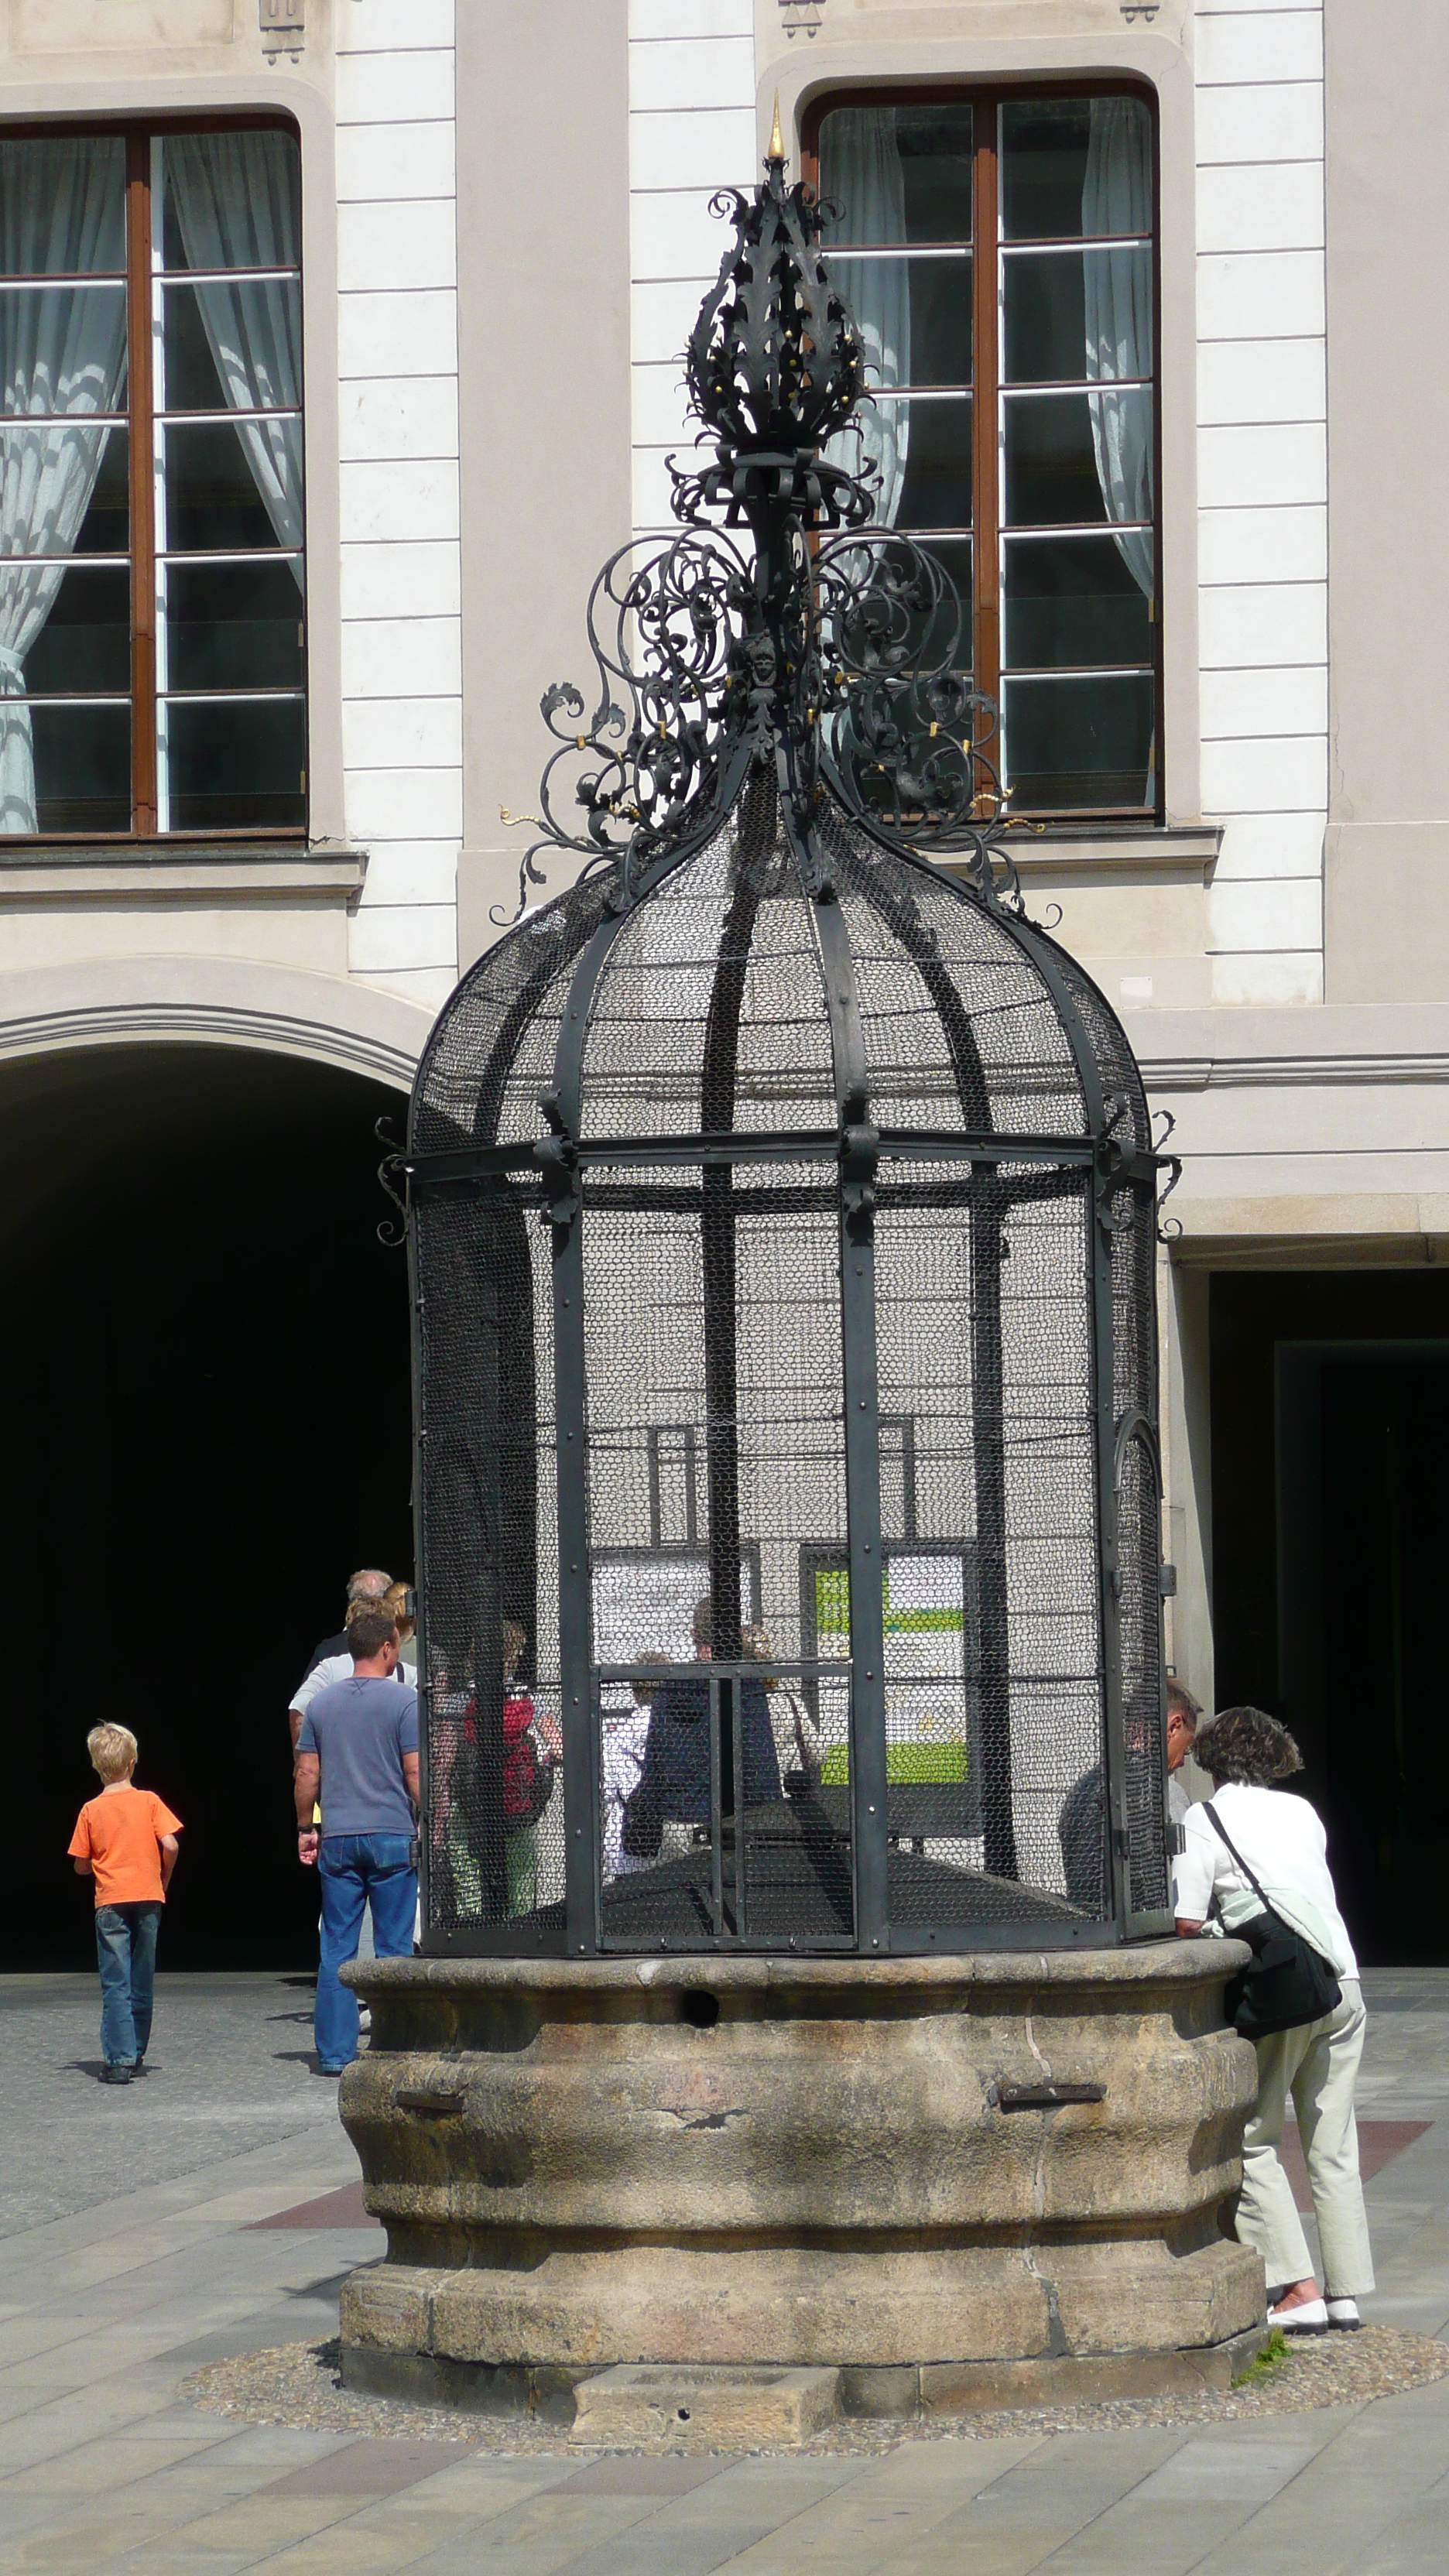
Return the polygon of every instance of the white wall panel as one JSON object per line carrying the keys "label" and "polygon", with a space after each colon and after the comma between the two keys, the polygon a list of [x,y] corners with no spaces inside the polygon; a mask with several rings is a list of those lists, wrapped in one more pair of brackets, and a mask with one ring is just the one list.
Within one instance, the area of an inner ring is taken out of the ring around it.
{"label": "white wall panel", "polygon": [[1211,959],[1211,998],[1215,1005],[1229,1008],[1310,1006],[1323,1001],[1323,961],[1321,942],[1313,950],[1295,953],[1228,954]]}
{"label": "white wall panel", "polygon": [[1195,35],[1195,68],[1198,87],[1239,83],[1292,82],[1321,78],[1323,65],[1321,9],[1315,6],[1296,10],[1262,9],[1200,15]]}
{"label": "white wall panel", "polygon": [[349,701],[397,697],[402,694],[453,699],[461,694],[461,626],[457,616],[407,617],[348,620],[342,634],[342,670],[344,694]]}
{"label": "white wall panel", "polygon": [[1324,582],[1327,578],[1327,517],[1321,505],[1294,507],[1203,511],[1199,523],[1199,573],[1202,584],[1248,585],[1257,580],[1272,585],[1288,582]]}
{"label": "white wall panel", "polygon": [[1327,799],[1327,742],[1322,734],[1299,737],[1204,742],[1201,754],[1204,810],[1211,814],[1297,812],[1325,812]]}
{"label": "white wall panel", "polygon": [[340,296],[338,318],[339,374],[344,380],[446,375],[457,379],[456,295],[450,288],[430,292],[352,293]]}
{"label": "white wall panel", "polygon": [[1325,347],[1322,338],[1227,340],[1201,343],[1198,353],[1198,418],[1201,426],[1273,421],[1324,422],[1326,414],[1326,378]]}
{"label": "white wall panel", "polygon": [[1324,258],[1320,250],[1273,251],[1200,254],[1197,270],[1198,335],[1200,340],[1322,336],[1325,326]]}
{"label": "white wall panel", "polygon": [[1251,162],[1322,161],[1324,140],[1323,85],[1317,80],[1292,83],[1239,84],[1225,89],[1201,88],[1196,101],[1196,146],[1198,166]]}
{"label": "white wall panel", "polygon": [[631,40],[695,38],[706,36],[753,36],[753,0],[630,0],[629,31]]}
{"label": "white wall panel", "polygon": [[646,185],[663,189],[698,189],[707,193],[750,177],[755,154],[755,124],[753,107],[736,110],[702,107],[692,111],[663,114],[631,114],[631,168]]}
{"label": "white wall panel", "polygon": [[729,37],[676,37],[671,41],[630,45],[630,105],[637,110],[698,110],[703,103],[748,92],[753,82],[753,37],[750,33]]}
{"label": "white wall panel", "polygon": [[459,480],[456,460],[353,462],[341,466],[341,532],[345,543],[457,539],[459,531]]}
{"label": "white wall panel", "polygon": [[[462,756],[461,698],[420,695],[387,699],[371,698],[350,701],[344,708],[344,757],[349,775],[381,768],[447,769],[459,764]],[[401,670],[394,677],[406,678]]]}
{"label": "white wall panel", "polygon": [[1325,217],[1322,161],[1301,160],[1281,163],[1261,162],[1199,169],[1197,176],[1197,245],[1200,253],[1323,247]]}
{"label": "white wall panel", "polygon": [[1201,725],[1203,741],[1237,737],[1323,734],[1327,725],[1327,666],[1320,665],[1203,672],[1201,684]]}
{"label": "white wall panel", "polygon": [[336,68],[336,112],[339,125],[440,120],[452,121],[454,112],[454,75],[451,49],[430,51],[363,53],[339,56]]}
{"label": "white wall panel", "polygon": [[341,293],[452,288],[456,283],[456,214],[451,197],[376,204],[345,204],[338,209],[338,282]]}
{"label": "white wall panel", "polygon": [[333,21],[336,49],[339,55],[368,51],[393,54],[400,48],[451,48],[454,41],[454,0],[334,0]]}
{"label": "white wall panel", "polygon": [[1209,947],[1216,951],[1266,949],[1315,949],[1321,942],[1321,892],[1316,880],[1293,879],[1222,885],[1216,882],[1208,891]]}
{"label": "white wall panel", "polygon": [[339,128],[337,140],[338,203],[455,198],[455,130],[452,123],[436,120],[395,125],[355,125]]}
{"label": "white wall panel", "polygon": [[412,379],[350,379],[340,387],[340,455],[344,461],[407,458],[457,458],[459,453],[458,392],[454,375]]}
{"label": "white wall panel", "polygon": [[364,901],[349,924],[349,960],[354,971],[370,971],[391,976],[398,969],[449,969],[456,954],[456,922],[454,905],[370,906]]}
{"label": "white wall panel", "polygon": [[1324,842],[1324,817],[1312,811],[1303,813],[1237,816],[1226,819],[1213,880],[1214,886],[1244,879],[1306,877],[1321,885]]}
{"label": "white wall panel", "polygon": [[1199,503],[1204,508],[1277,506],[1326,501],[1326,428],[1319,422],[1284,425],[1220,426],[1203,428],[1198,439]]}
{"label": "white wall panel", "polygon": [[1220,587],[1203,587],[1199,595],[1199,643],[1201,668],[1205,676],[1228,670],[1248,671],[1275,664],[1290,666],[1327,662],[1327,591],[1324,582],[1278,583],[1262,582]]}

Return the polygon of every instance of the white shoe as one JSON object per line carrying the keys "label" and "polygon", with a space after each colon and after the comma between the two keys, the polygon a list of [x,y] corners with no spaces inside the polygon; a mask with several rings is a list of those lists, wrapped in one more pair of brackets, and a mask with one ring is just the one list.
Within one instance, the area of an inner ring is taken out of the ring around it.
{"label": "white shoe", "polygon": [[1346,2331],[1357,2331],[1362,2329],[1363,2323],[1355,2298],[1329,2298],[1326,2302],[1326,2311],[1329,2325],[1332,2329]]}
{"label": "white shoe", "polygon": [[1267,2311],[1267,2323],[1279,2328],[1287,2335],[1314,2335],[1326,2332],[1329,2326],[1329,2309],[1322,2298],[1287,2307],[1273,2307]]}

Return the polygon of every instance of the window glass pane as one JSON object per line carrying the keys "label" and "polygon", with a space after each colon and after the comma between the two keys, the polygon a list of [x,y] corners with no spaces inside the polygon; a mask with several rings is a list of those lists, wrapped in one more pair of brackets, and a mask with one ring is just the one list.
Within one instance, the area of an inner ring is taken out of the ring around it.
{"label": "window glass pane", "polygon": [[301,423],[294,418],[233,426],[225,422],[171,425],[163,430],[164,550],[170,552],[226,551],[247,552],[300,542]]}
{"label": "window glass pane", "polygon": [[253,130],[233,133],[209,132],[166,137],[162,158],[162,253],[166,271],[294,267],[300,262],[299,157],[295,137],[284,132]]}
{"label": "window glass pane", "polygon": [[303,602],[291,561],[269,563],[188,565],[174,562],[166,566],[164,615],[167,687],[177,690],[299,687],[303,678],[304,650]]}
{"label": "window glass pane", "polygon": [[157,409],[170,412],[295,408],[301,400],[300,285],[293,280],[201,286],[168,284],[163,290],[163,365],[157,389]]}
{"label": "window glass pane", "polygon": [[1003,693],[1007,788],[1021,808],[1143,807],[1151,800],[1154,685],[1150,673],[1055,679],[1006,679]]}
{"label": "window glass pane", "polygon": [[[1144,531],[1120,542],[1111,536],[1050,539],[1007,539],[1005,547],[1003,662],[1011,667],[1042,669],[1119,664],[1150,665],[1154,654],[1149,596],[1136,576],[1140,571],[1152,586],[1152,536]],[[1124,560],[1124,547],[1130,548],[1131,560]]]}
{"label": "window glass pane", "polygon": [[1003,105],[1000,126],[1000,195],[1003,238],[1009,241],[1149,233],[1152,228],[1151,119],[1143,101],[1119,96],[1088,99],[1022,101]]}
{"label": "window glass pane", "polygon": [[[130,577],[128,568],[79,564],[26,574],[37,607],[50,595],[43,625],[24,655],[24,689],[31,695],[127,694],[130,687]],[[5,597],[7,615],[13,623],[13,586],[23,577],[11,568],[0,580],[0,597]]]}
{"label": "window glass pane", "polygon": [[127,441],[125,429],[75,421],[45,420],[0,427],[0,557],[48,556],[68,559],[73,552],[125,551],[128,516]]}
{"label": "window glass pane", "polygon": [[75,539],[74,554],[126,554],[129,543],[129,433],[124,427],[116,426],[94,434],[103,445],[88,504]]}
{"label": "window glass pane", "polygon": [[301,698],[276,701],[241,700],[214,702],[169,699],[164,706],[164,749],[169,780],[171,829],[184,830],[299,827],[305,820],[305,715]]}
{"label": "window glass pane", "polygon": [[1152,394],[1145,389],[1054,395],[1009,395],[1004,404],[1004,524],[1017,527],[1062,524],[1091,525],[1108,519],[1120,523],[1152,519]]}
{"label": "window glass pane", "polygon": [[36,820],[15,819],[8,799],[4,809],[6,828],[47,832],[127,832],[131,827],[130,704],[48,706],[42,703],[29,708],[36,787]]}
{"label": "window glass pane", "polygon": [[909,384],[923,387],[970,384],[972,363],[972,261],[967,257],[831,259],[832,280],[855,319],[867,347],[867,378],[871,386]]}
{"label": "window glass pane", "polygon": [[968,105],[926,104],[914,106],[846,106],[829,111],[821,121],[819,148],[820,196],[839,212],[824,232],[827,243],[966,242],[972,238],[972,114]]}
{"label": "window glass pane", "polygon": [[1004,379],[1005,383],[1104,381],[1151,377],[1153,370],[1152,251],[1144,245],[1119,249],[1014,254],[1003,261]]}
{"label": "window glass pane", "polygon": [[126,301],[124,285],[88,286],[0,286],[0,389],[5,414],[53,415],[106,413],[125,408],[126,362]]}
{"label": "window glass pane", "polygon": [[0,140],[0,275],[123,273],[125,265],[125,147],[120,137],[27,137],[11,134]]}
{"label": "window glass pane", "polygon": [[885,401],[878,407],[894,431],[899,477],[897,506],[887,513],[892,523],[903,528],[970,528],[972,507],[971,478],[972,405],[969,397]]}

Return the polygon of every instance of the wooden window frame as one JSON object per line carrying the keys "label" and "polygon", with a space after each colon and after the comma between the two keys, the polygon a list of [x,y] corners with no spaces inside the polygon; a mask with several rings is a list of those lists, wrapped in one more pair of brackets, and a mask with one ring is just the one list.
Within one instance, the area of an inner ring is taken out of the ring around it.
{"label": "wooden window frame", "polygon": [[[151,143],[171,133],[267,131],[287,133],[301,154],[302,138],[295,119],[282,112],[242,111],[234,114],[178,111],[138,117],[50,119],[0,124],[0,140],[120,139],[125,147],[128,479],[131,628],[131,826],[130,830],[0,835],[0,866],[9,854],[43,848],[128,847],[149,843],[159,851],[224,843],[306,846],[311,824],[157,829],[157,586],[154,471],[155,439],[152,320]],[[301,689],[304,711],[304,744],[310,724],[310,621],[304,606]],[[298,262],[305,350],[305,260]],[[301,403],[305,457],[306,384],[304,367]]]}
{"label": "wooden window frame", "polygon": [[[1151,85],[1131,75],[882,83],[835,87],[812,97],[801,117],[800,169],[806,184],[819,193],[819,133],[824,116],[841,107],[948,105],[969,106],[973,112],[972,359],[972,616],[975,688],[1001,705],[1001,542],[999,476],[1000,358],[998,319],[998,110],[1006,102],[1132,96],[1148,107],[1152,130],[1153,325],[1153,473],[1156,592],[1152,615],[1155,767],[1153,806],[1033,808],[1017,817],[1025,825],[1122,827],[1124,823],[1163,825],[1166,815],[1163,739],[1164,677],[1163,665],[1164,593],[1162,526],[1161,277],[1161,186],[1158,102]],[[918,540],[929,550],[932,535],[924,530]]]}

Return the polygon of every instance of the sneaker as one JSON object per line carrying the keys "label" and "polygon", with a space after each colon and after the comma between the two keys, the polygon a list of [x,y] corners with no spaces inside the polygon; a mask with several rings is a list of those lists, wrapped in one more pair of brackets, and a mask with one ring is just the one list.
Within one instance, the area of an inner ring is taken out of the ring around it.
{"label": "sneaker", "polygon": [[1329,2315],[1326,2303],[1320,2298],[1289,2307],[1269,2308],[1266,2322],[1284,2331],[1285,2335],[1317,2335],[1328,2331]]}
{"label": "sneaker", "polygon": [[1359,2312],[1355,2298],[1330,2298],[1326,2302],[1327,2319],[1331,2329],[1342,2331],[1361,2331],[1364,2322]]}
{"label": "sneaker", "polygon": [[143,2058],[138,2058],[134,2063],[131,2069],[133,2079],[147,2077],[151,2071]]}
{"label": "sneaker", "polygon": [[102,2065],[99,2079],[102,2083],[127,2085],[131,2082],[133,2070],[129,2063],[107,2062]]}
{"label": "sneaker", "polygon": [[318,2061],[318,2073],[323,2077],[336,2079],[346,2072],[345,2064],[331,2065]]}

